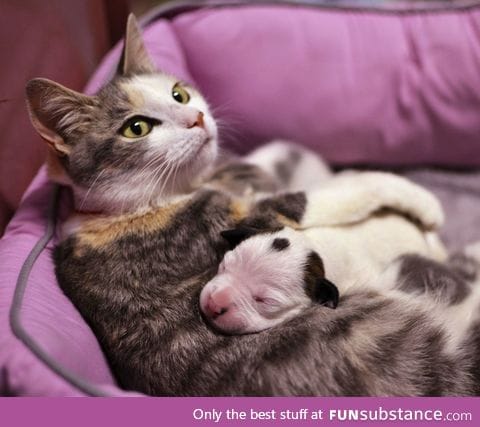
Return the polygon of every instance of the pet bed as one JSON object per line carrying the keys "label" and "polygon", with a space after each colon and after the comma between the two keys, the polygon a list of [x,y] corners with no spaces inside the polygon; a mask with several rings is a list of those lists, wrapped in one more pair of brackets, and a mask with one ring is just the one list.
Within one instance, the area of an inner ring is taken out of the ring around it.
{"label": "pet bed", "polygon": [[[475,1],[375,2],[335,2],[324,1],[267,2],[223,1],[173,3],[154,11],[143,20],[147,48],[159,67],[197,85],[205,93],[218,117],[226,124],[222,138],[224,145],[242,153],[274,137],[291,139],[316,150],[336,165],[369,165],[377,167],[416,167],[406,174],[437,192],[447,206],[448,223],[443,235],[450,247],[458,247],[480,236],[480,173],[471,170],[480,167],[480,6]],[[28,189],[0,244],[0,395],[132,395],[117,387],[94,335],[56,283],[51,256],[56,239],[57,225],[68,212],[70,203],[67,192],[49,182],[43,167]],[[92,94],[112,75],[120,53],[119,45],[105,59],[85,90]],[[435,170],[418,169],[424,165],[435,165]],[[462,168],[462,172],[447,171],[439,168]]]}

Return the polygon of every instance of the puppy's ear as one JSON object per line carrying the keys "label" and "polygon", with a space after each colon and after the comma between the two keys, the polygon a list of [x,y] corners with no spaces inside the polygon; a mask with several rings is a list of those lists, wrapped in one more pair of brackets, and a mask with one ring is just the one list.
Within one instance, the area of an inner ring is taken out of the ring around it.
{"label": "puppy's ear", "polygon": [[235,227],[237,228],[222,231],[221,236],[228,242],[230,250],[232,250],[242,242],[247,239],[254,235],[258,234],[261,231],[252,227],[242,226]]}
{"label": "puppy's ear", "polygon": [[305,267],[305,274],[304,278],[307,295],[315,302],[330,308],[334,309],[337,307],[339,299],[339,292],[336,286],[325,277],[325,270],[323,262],[320,256],[315,252],[313,251],[308,255]]}
{"label": "puppy's ear", "polygon": [[339,292],[337,287],[331,282],[325,278],[321,278],[316,281],[314,290],[313,291],[313,295],[314,301],[324,306],[329,308],[334,309],[338,306],[339,298]]}

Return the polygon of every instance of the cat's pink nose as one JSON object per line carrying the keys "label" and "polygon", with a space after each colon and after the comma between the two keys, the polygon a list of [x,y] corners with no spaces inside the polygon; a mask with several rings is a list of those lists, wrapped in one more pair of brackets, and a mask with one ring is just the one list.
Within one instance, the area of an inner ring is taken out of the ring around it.
{"label": "cat's pink nose", "polygon": [[196,119],[194,123],[189,126],[188,128],[192,128],[197,126],[201,128],[204,128],[204,121],[203,116],[204,118],[204,113],[200,111],[199,111]]}

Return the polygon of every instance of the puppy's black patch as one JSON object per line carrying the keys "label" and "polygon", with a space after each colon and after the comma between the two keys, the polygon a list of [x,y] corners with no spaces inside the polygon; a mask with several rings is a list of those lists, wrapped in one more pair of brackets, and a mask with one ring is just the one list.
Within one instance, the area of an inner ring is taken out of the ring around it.
{"label": "puppy's black patch", "polygon": [[315,288],[317,279],[325,278],[325,271],[322,259],[316,252],[312,251],[308,256],[305,268],[304,279],[308,293],[313,297],[313,289]]}
{"label": "puppy's black patch", "polygon": [[229,249],[232,250],[242,242],[250,237],[255,235],[259,233],[259,230],[251,227],[245,226],[239,226],[236,228],[222,231],[221,236],[227,241],[229,245]]}
{"label": "puppy's black patch", "polygon": [[284,250],[290,246],[290,243],[288,239],[284,238],[275,238],[272,243],[272,248],[277,251],[281,251]]}
{"label": "puppy's black patch", "polygon": [[305,289],[308,296],[315,302],[321,305],[334,309],[337,307],[339,300],[339,292],[337,287],[325,277],[325,270],[323,262],[320,256],[316,252],[312,251],[308,256],[304,278],[305,284]]}
{"label": "puppy's black patch", "polygon": [[339,292],[337,287],[331,282],[325,278],[321,278],[316,281],[316,285],[314,289],[314,300],[318,303],[324,306],[334,309],[338,306],[339,298]]}

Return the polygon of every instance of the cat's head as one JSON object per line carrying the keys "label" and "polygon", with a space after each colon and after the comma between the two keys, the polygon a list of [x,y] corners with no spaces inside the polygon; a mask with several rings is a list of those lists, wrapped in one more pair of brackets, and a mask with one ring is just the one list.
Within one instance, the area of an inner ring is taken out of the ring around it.
{"label": "cat's head", "polygon": [[193,182],[201,177],[215,161],[217,154],[217,128],[206,101],[196,89],[170,75],[156,70],[145,48],[135,19],[132,14],[128,19],[124,48],[116,76],[94,96],[83,95],[46,79],[34,79],[27,83],[27,103],[33,125],[48,145],[48,162],[50,176],[53,180],[71,186],[74,192],[77,209],[111,212],[126,212],[157,203],[163,198],[189,191]]}

